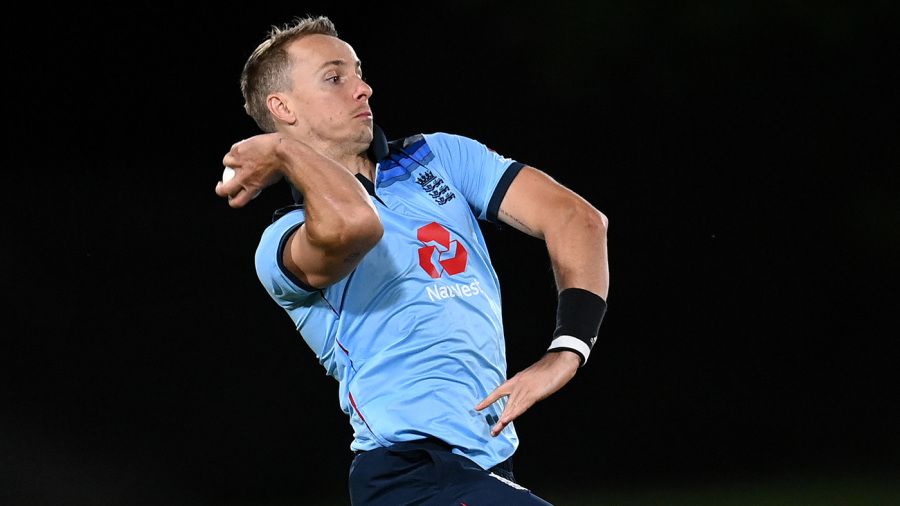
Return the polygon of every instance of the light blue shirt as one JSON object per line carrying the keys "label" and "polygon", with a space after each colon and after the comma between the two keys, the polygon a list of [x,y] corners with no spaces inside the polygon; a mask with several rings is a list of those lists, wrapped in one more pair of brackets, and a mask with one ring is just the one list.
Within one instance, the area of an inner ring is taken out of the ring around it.
{"label": "light blue shirt", "polygon": [[340,407],[349,417],[353,432],[352,450],[366,450],[430,436],[444,440],[460,453],[487,469],[511,456],[519,443],[512,423],[496,437],[491,437],[490,428],[504,410],[505,398],[479,413],[473,408],[507,378],[500,286],[477,220],[496,221],[500,201],[523,164],[501,156],[477,141],[458,135],[436,133],[416,136],[392,143],[389,156],[378,163],[372,199],[385,230],[382,238],[349,276],[320,291],[304,284],[283,267],[281,254],[285,239],[305,221],[303,208],[292,211],[273,222],[263,233],[255,257],[259,279],[275,301],[283,307],[328,374],[339,380]]}

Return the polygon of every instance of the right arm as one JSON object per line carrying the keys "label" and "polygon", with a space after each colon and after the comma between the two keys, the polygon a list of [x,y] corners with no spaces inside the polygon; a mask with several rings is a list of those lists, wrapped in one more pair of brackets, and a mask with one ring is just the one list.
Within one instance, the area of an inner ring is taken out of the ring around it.
{"label": "right arm", "polygon": [[286,242],[283,257],[285,267],[301,281],[316,288],[323,288],[344,278],[356,267],[363,257],[381,238],[383,229],[380,219],[365,189],[347,169],[333,160],[320,154],[304,143],[286,138],[279,134],[263,134],[249,138],[234,145],[222,161],[224,165],[235,169],[235,177],[228,182],[217,185],[216,192],[220,197],[228,197],[231,207],[243,207],[255,192],[285,177],[304,194],[305,221]]}

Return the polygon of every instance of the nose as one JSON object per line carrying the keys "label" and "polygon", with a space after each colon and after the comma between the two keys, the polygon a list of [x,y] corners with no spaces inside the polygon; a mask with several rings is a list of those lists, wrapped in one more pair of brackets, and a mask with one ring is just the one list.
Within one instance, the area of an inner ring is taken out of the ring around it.
{"label": "nose", "polygon": [[359,101],[366,100],[372,96],[373,90],[371,86],[361,78],[357,78],[357,87],[355,91],[354,98]]}

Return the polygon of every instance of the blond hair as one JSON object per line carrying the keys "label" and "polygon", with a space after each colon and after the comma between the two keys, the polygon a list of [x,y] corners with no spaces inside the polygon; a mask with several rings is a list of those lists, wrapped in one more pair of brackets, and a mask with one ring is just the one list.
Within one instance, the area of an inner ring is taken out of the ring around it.
{"label": "blond hair", "polygon": [[266,39],[253,52],[244,65],[240,80],[241,91],[245,101],[244,109],[264,132],[274,132],[276,127],[266,103],[269,94],[280,91],[289,91],[292,87],[290,72],[292,63],[286,49],[290,43],[308,35],[321,34],[337,37],[337,31],[332,21],[324,16],[308,16],[301,18],[296,18],[293,23],[282,27],[273,26]]}

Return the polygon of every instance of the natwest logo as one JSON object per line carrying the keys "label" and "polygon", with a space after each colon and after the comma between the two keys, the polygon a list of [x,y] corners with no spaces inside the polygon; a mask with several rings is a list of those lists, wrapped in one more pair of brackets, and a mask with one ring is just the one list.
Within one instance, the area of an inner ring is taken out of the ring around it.
{"label": "natwest logo", "polygon": [[433,222],[418,229],[417,234],[418,240],[425,244],[418,252],[420,266],[433,278],[439,278],[444,271],[451,276],[465,271],[467,263],[467,251],[461,242],[451,239],[450,232],[438,223]]}

